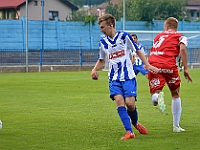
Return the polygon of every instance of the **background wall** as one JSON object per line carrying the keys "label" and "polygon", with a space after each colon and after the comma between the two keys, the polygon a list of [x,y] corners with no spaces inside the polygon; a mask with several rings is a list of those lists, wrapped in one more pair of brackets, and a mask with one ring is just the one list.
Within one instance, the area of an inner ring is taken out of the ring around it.
{"label": "background wall", "polygon": [[[82,22],[63,22],[57,21],[44,21],[44,50],[51,50],[74,49],[72,50],[81,49],[86,49],[90,50],[94,49],[98,49],[99,41],[102,35],[102,34],[99,30],[99,26],[96,22],[94,26],[88,24],[86,25]],[[24,18],[21,20],[0,20],[0,50],[7,50],[16,51],[21,50],[26,48],[26,22]],[[29,50],[40,50],[42,46],[42,21],[28,21],[28,28]],[[180,21],[178,31],[197,31],[197,34],[192,35],[188,35],[190,40],[189,49],[191,45],[200,48],[200,41],[199,43],[200,35],[200,22],[190,22]],[[135,30],[156,31],[162,31],[164,23],[163,21],[156,21],[152,23],[132,21],[133,22],[126,22],[126,30]],[[152,44],[152,41],[155,35],[149,34],[139,34],[138,36],[140,41],[148,48],[150,48]],[[123,22],[117,22],[115,27],[119,30],[123,30]]]}

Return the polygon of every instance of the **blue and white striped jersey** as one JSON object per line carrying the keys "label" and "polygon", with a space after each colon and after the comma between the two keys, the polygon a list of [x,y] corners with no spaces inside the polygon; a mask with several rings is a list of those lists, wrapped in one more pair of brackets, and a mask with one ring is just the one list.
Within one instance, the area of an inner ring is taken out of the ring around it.
{"label": "blue and white striped jersey", "polygon": [[99,55],[99,59],[104,59],[106,55],[108,57],[109,69],[108,75],[110,81],[123,81],[127,80],[132,79],[135,77],[135,73],[134,73],[132,64],[130,58],[130,51],[132,51],[132,53],[136,53],[136,50],[140,50],[139,49],[133,40],[131,36],[127,33],[122,31],[118,31],[114,37],[112,39],[107,36],[103,37],[100,41],[100,48]]}
{"label": "blue and white striped jersey", "polygon": [[[142,61],[136,54],[135,59],[134,65],[141,66],[139,65],[144,65],[143,61]],[[140,43],[138,43],[137,47],[138,45],[138,47],[144,54],[146,57],[147,53],[145,47]]]}

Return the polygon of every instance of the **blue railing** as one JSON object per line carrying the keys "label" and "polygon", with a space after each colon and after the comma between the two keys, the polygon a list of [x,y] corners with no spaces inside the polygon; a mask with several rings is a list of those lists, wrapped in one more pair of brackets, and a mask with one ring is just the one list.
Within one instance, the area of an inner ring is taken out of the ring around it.
{"label": "blue railing", "polygon": [[[43,50],[45,51],[37,50],[29,50],[28,53],[28,64],[31,65],[41,65],[39,66],[46,65],[81,65],[79,66],[86,65],[94,65],[96,62],[98,58],[98,49],[88,50],[74,50],[65,49],[61,50]],[[10,50],[12,49],[8,50],[0,50],[0,64],[1,66],[20,65],[26,65],[26,51],[25,49],[21,49],[16,51]],[[189,50],[188,48],[188,63],[190,64],[199,63],[200,65],[200,47],[199,49],[195,48],[194,49],[190,48]],[[149,49],[147,49],[148,54],[149,53]]]}

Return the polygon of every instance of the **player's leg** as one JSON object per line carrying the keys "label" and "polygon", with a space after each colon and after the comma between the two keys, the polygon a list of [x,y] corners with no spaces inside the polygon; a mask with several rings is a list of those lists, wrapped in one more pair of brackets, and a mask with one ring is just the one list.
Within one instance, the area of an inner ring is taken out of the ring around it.
{"label": "player's leg", "polygon": [[125,99],[125,103],[127,107],[127,111],[129,116],[131,120],[132,125],[142,134],[148,134],[148,132],[146,128],[138,122],[138,114],[135,103],[136,99],[136,94],[137,96],[136,90],[137,86],[136,85],[136,81],[134,78],[133,80],[127,81],[126,81],[124,85],[123,85],[125,93],[124,95]]}
{"label": "player's leg", "polygon": [[182,128],[180,126],[180,120],[182,111],[181,100],[181,98],[177,95],[179,95],[178,93],[179,89],[178,89],[174,91],[171,91],[172,97],[172,107],[173,123],[173,132],[181,132],[186,130]]}
{"label": "player's leg", "polygon": [[124,127],[126,131],[126,135],[120,139],[125,140],[131,138],[135,138],[135,136],[132,130],[132,129],[129,116],[128,115],[127,110],[125,106],[124,99],[122,95],[118,95],[114,96],[115,101],[117,106],[118,114]]}
{"label": "player's leg", "polygon": [[174,91],[171,91],[172,99],[172,107],[173,123],[173,132],[180,132],[185,131],[185,130],[181,128],[179,124],[180,124],[180,120],[182,111],[181,102],[181,98],[179,96],[179,88]]}
{"label": "player's leg", "polygon": [[148,74],[149,73],[145,74],[145,76],[148,80]]}
{"label": "player's leg", "polygon": [[162,73],[158,73],[156,74],[149,72],[148,71],[148,75],[150,90],[151,96],[153,105],[155,106],[159,105],[158,106],[161,112],[164,112],[166,110],[166,106],[164,102],[164,92],[163,94],[162,90],[165,85],[165,81],[166,82],[165,78]]}
{"label": "player's leg", "polygon": [[180,87],[180,78],[178,73],[178,69],[175,69],[173,75],[171,75],[172,77],[169,78],[172,79],[168,81],[168,86],[170,90],[172,98],[172,109],[171,107],[173,118],[173,132],[180,132],[185,131],[185,130],[181,128],[179,124],[180,124],[181,113],[182,113],[181,99],[179,95]]}
{"label": "player's leg", "polygon": [[124,135],[121,139],[122,140],[127,140],[125,139],[135,138],[135,136],[132,130],[132,125],[131,127],[130,119],[128,115],[127,110],[125,106],[125,101],[123,95],[121,82],[110,82],[109,86],[110,92],[110,97],[114,100],[115,100],[117,107],[117,111],[123,125],[126,131],[125,137]]}

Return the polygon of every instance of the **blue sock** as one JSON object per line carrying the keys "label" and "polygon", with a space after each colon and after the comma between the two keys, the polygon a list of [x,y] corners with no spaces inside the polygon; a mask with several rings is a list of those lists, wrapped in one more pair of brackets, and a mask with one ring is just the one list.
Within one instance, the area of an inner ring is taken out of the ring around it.
{"label": "blue sock", "polygon": [[132,133],[132,126],[131,125],[129,116],[128,116],[126,108],[123,106],[117,108],[119,116],[123,124],[126,131],[131,131]]}
{"label": "blue sock", "polygon": [[128,114],[131,119],[133,125],[136,126],[138,121],[138,114],[136,109],[135,107],[134,111],[127,110]]}

